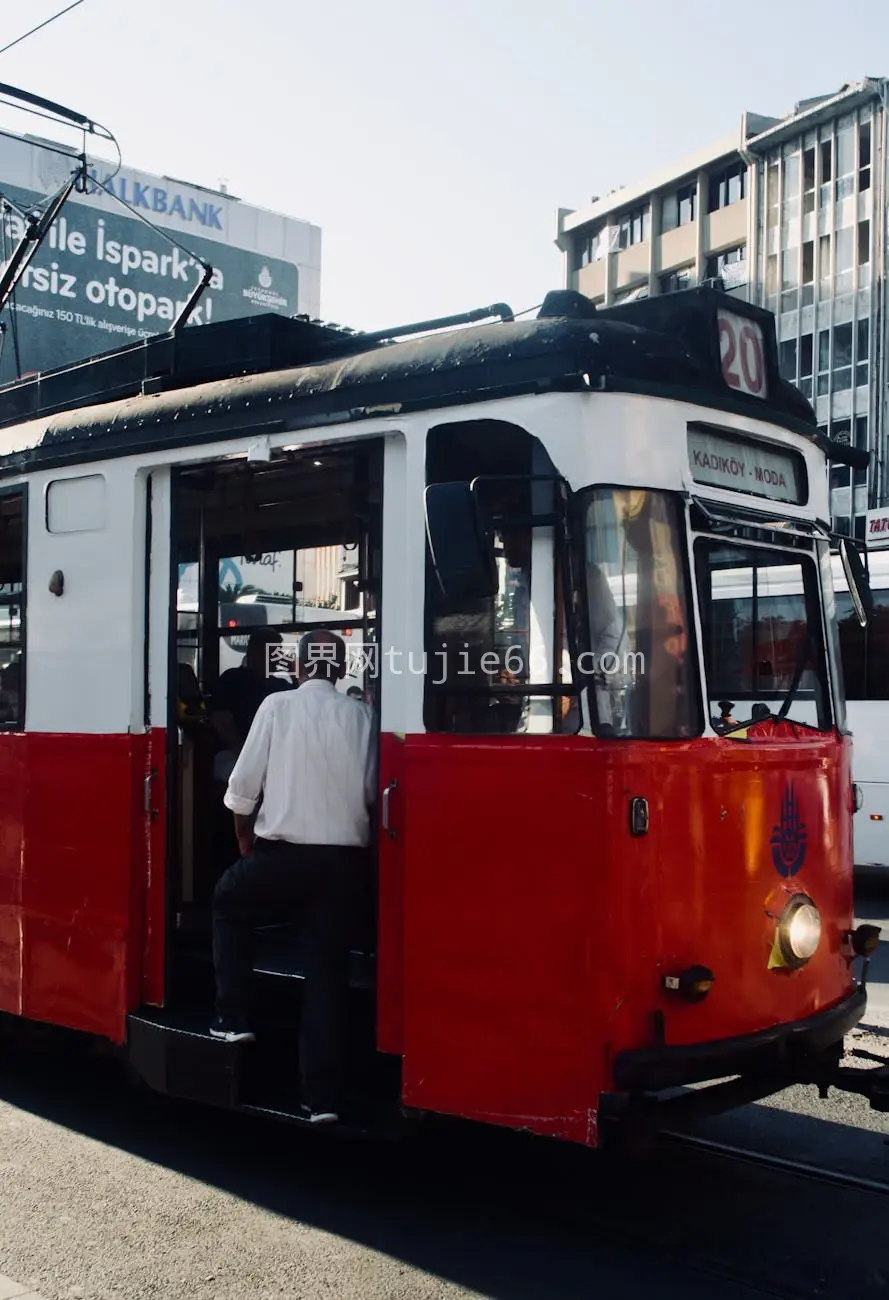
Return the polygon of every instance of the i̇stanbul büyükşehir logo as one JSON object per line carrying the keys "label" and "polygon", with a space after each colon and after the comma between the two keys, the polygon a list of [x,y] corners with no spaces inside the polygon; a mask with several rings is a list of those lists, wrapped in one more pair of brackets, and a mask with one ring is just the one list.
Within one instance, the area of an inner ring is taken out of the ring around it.
{"label": "i\u0307stanbul b\u00fcy\u00fck\u015fehir logo", "polygon": [[787,877],[795,875],[801,868],[805,859],[807,848],[807,837],[805,825],[800,816],[799,806],[792,783],[788,783],[782,800],[779,824],[774,825],[771,843],[771,849],[774,866],[780,875]]}

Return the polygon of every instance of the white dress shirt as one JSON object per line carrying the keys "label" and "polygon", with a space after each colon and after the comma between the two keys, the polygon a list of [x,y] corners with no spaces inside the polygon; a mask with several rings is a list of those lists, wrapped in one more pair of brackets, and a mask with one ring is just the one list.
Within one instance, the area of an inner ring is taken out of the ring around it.
{"label": "white dress shirt", "polygon": [[339,692],[333,684],[320,679],[302,682],[297,690],[272,694],[262,702],[230,776],[224,802],[233,813],[249,816],[263,795],[254,830],[257,838],[304,844],[367,846],[369,839],[369,810],[377,797],[377,752],[373,710],[367,705]]}

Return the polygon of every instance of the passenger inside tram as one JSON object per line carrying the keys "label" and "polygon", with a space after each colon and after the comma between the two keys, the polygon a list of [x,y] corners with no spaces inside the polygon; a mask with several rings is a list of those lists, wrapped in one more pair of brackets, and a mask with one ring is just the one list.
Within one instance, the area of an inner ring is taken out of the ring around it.
{"label": "passenger inside tram", "polygon": [[276,628],[267,626],[255,629],[249,636],[247,648],[241,665],[227,670],[221,676],[211,698],[210,722],[224,748],[217,753],[214,760],[214,775],[217,782],[226,783],[241,750],[259,706],[267,696],[278,691],[292,689],[291,683],[283,677],[270,674],[269,647],[283,643],[282,635]]}

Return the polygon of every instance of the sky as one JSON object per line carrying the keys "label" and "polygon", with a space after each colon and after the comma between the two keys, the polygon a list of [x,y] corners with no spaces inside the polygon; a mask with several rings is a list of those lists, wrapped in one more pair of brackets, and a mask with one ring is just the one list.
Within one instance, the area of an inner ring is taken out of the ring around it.
{"label": "sky", "polygon": [[[0,57],[0,80],[81,111],[114,132],[128,166],[228,190],[250,203],[311,221],[322,228],[321,316],[360,329],[384,328],[505,301],[517,312],[533,307],[564,281],[563,257],[554,245],[558,208],[578,208],[736,131],[744,109],[778,117],[797,102],[869,76],[889,75],[889,7],[884,0],[751,0],[728,8],[697,0],[366,0],[86,0],[75,9]],[[0,9],[0,47],[63,8],[71,0],[34,0]],[[7,113],[0,120],[15,130],[52,134],[46,124]]]}

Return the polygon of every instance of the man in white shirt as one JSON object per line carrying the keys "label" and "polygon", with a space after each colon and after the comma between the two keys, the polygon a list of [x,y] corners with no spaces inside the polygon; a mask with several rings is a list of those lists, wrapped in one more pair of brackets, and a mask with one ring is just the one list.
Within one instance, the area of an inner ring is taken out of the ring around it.
{"label": "man in white shirt", "polygon": [[[224,802],[233,813],[241,858],[221,877],[214,894],[213,941],[217,993],[212,1035],[229,1042],[254,1041],[247,1017],[253,958],[254,926],[297,916],[304,921],[306,976],[300,1035],[303,1115],[313,1123],[337,1120],[347,1041],[348,976],[351,941],[366,875],[371,810],[377,796],[377,751],[373,713],[370,707],[336,690],[336,683],[346,672],[346,652],[343,640],[328,630],[305,633],[299,645],[300,689],[271,695],[261,703],[229,780]],[[262,803],[253,828],[250,820],[261,795]]]}

